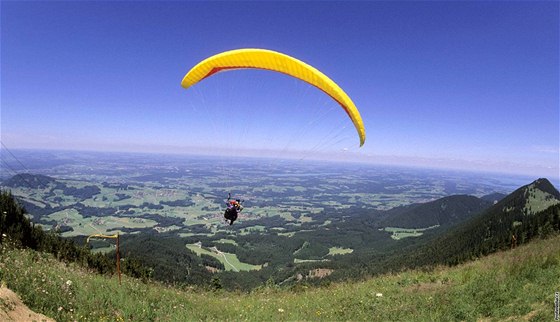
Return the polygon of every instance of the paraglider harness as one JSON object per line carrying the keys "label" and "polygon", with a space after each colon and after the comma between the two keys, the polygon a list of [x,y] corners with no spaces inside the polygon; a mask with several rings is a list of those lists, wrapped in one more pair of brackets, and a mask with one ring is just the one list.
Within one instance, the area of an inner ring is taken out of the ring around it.
{"label": "paraglider harness", "polygon": [[231,226],[236,219],[237,219],[238,215],[243,209],[242,203],[245,200],[235,199],[232,200],[230,195],[228,192],[228,198],[226,202],[227,207],[225,211],[224,216],[226,220],[226,223],[229,219],[229,223]]}

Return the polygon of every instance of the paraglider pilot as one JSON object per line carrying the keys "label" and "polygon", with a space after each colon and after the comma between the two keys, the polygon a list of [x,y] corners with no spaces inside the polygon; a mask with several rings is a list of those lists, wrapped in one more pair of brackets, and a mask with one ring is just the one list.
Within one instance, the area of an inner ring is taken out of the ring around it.
{"label": "paraglider pilot", "polygon": [[230,194],[228,194],[228,198],[226,202],[227,207],[225,211],[224,216],[227,223],[229,219],[229,223],[231,226],[236,219],[237,219],[238,215],[243,209],[242,202],[240,199],[236,199],[232,200]]}

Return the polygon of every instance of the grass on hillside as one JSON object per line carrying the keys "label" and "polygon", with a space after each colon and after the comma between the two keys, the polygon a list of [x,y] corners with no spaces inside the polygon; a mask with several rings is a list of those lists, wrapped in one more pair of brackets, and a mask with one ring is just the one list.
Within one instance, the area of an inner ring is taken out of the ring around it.
{"label": "grass on hillside", "polygon": [[353,252],[353,249],[349,248],[335,247],[330,247],[329,249],[329,253],[326,255],[340,255],[349,254]]}
{"label": "grass on hillside", "polygon": [[397,240],[410,237],[418,237],[423,235],[424,231],[432,229],[439,227],[439,225],[429,226],[431,227],[421,228],[411,228],[389,227],[385,227],[383,230],[392,234],[390,238]]}
{"label": "grass on hillside", "polygon": [[205,254],[213,257],[220,261],[224,266],[226,271],[233,271],[237,272],[242,271],[258,270],[262,268],[262,265],[254,265],[242,262],[238,259],[236,254],[224,252],[219,251],[217,248],[213,247],[209,249],[198,244],[189,244],[185,246],[198,255]]}
{"label": "grass on hillside", "polygon": [[272,286],[263,287],[248,294],[233,292],[204,290],[197,288],[178,289],[154,283],[144,284],[138,280],[124,277],[121,287],[115,278],[93,274],[75,266],[61,263],[51,256],[28,250],[2,249],[0,260],[0,279],[16,292],[31,309],[61,321],[75,320],[84,321],[156,320],[173,321],[200,320],[380,320],[448,321],[453,320],[512,320],[551,321],[554,316],[554,292],[560,290],[560,235],[546,240],[538,240],[511,251],[498,253],[476,261],[455,267],[439,267],[429,271],[417,270],[379,276],[360,282],[337,283],[317,288],[300,285],[289,289],[283,289]]}

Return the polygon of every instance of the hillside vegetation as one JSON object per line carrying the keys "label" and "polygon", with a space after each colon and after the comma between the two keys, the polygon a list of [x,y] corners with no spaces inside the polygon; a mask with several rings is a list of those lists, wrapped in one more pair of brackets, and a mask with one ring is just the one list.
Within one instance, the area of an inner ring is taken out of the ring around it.
{"label": "hillside vegetation", "polygon": [[[560,193],[544,178],[518,189],[478,215],[440,235],[414,237],[418,242],[393,248],[384,256],[357,250],[323,246],[325,254],[345,249],[345,255],[333,262],[295,263],[282,279],[270,278],[248,292],[226,291],[230,278],[242,273],[243,277],[274,268],[264,267],[258,271],[213,273],[205,268],[223,269],[217,259],[209,255],[192,257],[186,247],[176,239],[143,235],[131,245],[142,249],[154,263],[142,263],[132,258],[121,258],[121,268],[125,274],[122,285],[118,284],[115,274],[114,256],[94,254],[87,248],[59,236],[54,230],[46,232],[31,222],[9,192],[0,192],[0,284],[14,290],[30,308],[57,320],[101,321],[106,320],[339,320],[550,320],[554,313],[554,295],[560,288]],[[286,244],[290,254],[310,251],[317,238],[302,244]],[[239,245],[244,239],[233,240],[221,239],[220,248]],[[165,284],[151,280],[159,274],[173,277]],[[11,310],[11,304],[0,298],[0,310]],[[186,274],[193,284],[184,283],[180,277],[186,273],[181,267],[187,267]],[[177,257],[175,249],[182,249],[182,256]],[[364,226],[365,231],[377,228]],[[266,247],[260,251],[264,256]]]}
{"label": "hillside vegetation", "polygon": [[0,278],[32,309],[60,321],[72,320],[87,321],[114,320],[169,320],[174,321],[197,320],[440,320],[478,320],[488,318],[494,320],[552,320],[554,292],[560,290],[560,235],[544,240],[538,240],[510,251],[496,253],[476,261],[454,267],[437,267],[430,271],[413,270],[379,276],[361,282],[335,283],[319,288],[308,288],[302,285],[289,289],[282,289],[272,286],[261,287],[249,293],[241,293],[197,288],[179,289],[155,283],[143,283],[139,280],[124,276],[121,286],[115,277],[95,274],[76,265],[59,262],[51,255],[30,250],[10,249],[3,245],[0,263]]}
{"label": "hillside vegetation", "polygon": [[[540,179],[518,189],[479,215],[461,225],[455,227],[431,242],[421,246],[408,260],[415,265],[429,265],[433,263],[450,264],[457,264],[501,250],[507,249],[513,244],[523,244],[535,238],[542,237],[560,231],[560,193],[545,179]],[[539,211],[529,210],[535,208]],[[546,203],[546,207],[541,206]]]}
{"label": "hillside vegetation", "polygon": [[450,226],[462,222],[476,214],[481,212],[491,206],[492,202],[472,196],[464,195],[453,195],[422,204],[415,204],[398,207],[388,210],[386,214],[387,218],[379,224],[382,226],[389,227],[416,228],[426,228],[436,226]]}

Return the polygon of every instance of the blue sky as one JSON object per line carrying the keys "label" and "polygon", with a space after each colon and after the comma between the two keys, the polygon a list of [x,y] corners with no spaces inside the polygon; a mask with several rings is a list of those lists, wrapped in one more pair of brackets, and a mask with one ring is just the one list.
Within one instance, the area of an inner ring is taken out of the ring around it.
{"label": "blue sky", "polygon": [[[510,2],[506,1],[478,2],[176,2],[81,2],[1,2],[1,141],[9,148],[26,148],[247,154],[315,158],[509,172],[559,178],[559,3],[555,1]],[[246,47],[266,48],[283,52],[313,65],[338,83],[351,97],[363,116],[367,137],[364,147],[358,148],[358,135],[342,110],[322,92],[296,79],[266,71],[238,71],[218,74],[185,91],[179,84],[185,73],[200,60],[223,51]]]}

